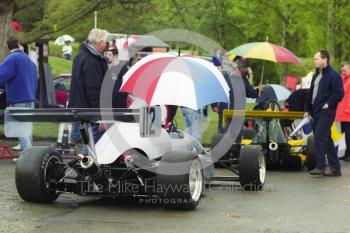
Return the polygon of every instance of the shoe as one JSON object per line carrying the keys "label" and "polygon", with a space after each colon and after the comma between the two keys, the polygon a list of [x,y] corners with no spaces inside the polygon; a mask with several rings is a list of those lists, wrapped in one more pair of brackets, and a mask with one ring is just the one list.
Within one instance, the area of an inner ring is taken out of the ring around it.
{"label": "shoe", "polygon": [[21,149],[21,145],[19,144],[16,146],[12,147],[12,149],[16,151],[20,151]]}
{"label": "shoe", "polygon": [[324,170],[316,168],[310,171],[310,175],[324,175],[325,174],[325,170],[323,169]]}
{"label": "shoe", "polygon": [[329,169],[327,169],[324,174],[324,176],[333,176],[331,177],[341,176],[341,172],[340,170],[336,170],[331,168]]}

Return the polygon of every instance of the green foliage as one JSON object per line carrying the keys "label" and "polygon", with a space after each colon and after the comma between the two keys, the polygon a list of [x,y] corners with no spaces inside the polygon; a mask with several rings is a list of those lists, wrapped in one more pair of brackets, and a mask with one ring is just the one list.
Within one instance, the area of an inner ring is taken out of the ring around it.
{"label": "green foliage", "polygon": [[[58,134],[58,123],[33,123],[33,134],[34,140],[41,139],[45,139],[45,140],[49,138],[57,138]],[[0,134],[4,135],[4,126],[2,125],[0,125]]]}
{"label": "green foliage", "polygon": [[52,75],[54,76],[61,73],[71,73],[72,69],[72,61],[69,61],[64,59],[60,57],[49,56],[49,64],[51,68]]}
{"label": "green foliage", "polygon": [[[50,56],[63,57],[62,51],[62,47],[64,46],[56,45],[55,46],[54,41],[50,41],[49,44],[49,54]],[[72,42],[71,45],[73,50],[72,54],[72,58],[74,58],[79,52],[80,43],[76,42]]]}

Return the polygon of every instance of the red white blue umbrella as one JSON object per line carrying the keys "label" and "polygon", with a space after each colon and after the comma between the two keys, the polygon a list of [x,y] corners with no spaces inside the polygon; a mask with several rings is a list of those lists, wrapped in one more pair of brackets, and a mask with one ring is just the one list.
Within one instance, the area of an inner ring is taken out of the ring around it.
{"label": "red white blue umbrella", "polygon": [[224,78],[219,70],[212,64],[202,59],[191,56],[176,56],[168,54],[153,54],[142,59],[137,63],[127,72],[123,78],[123,84],[120,91],[130,93],[145,100],[148,105],[173,105],[182,106],[197,110],[209,104],[216,102],[229,102],[229,88]]}

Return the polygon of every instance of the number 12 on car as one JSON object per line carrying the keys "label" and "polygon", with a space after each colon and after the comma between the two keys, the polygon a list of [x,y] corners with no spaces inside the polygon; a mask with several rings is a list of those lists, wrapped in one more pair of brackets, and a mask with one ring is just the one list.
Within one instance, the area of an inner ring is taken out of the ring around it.
{"label": "number 12 on car", "polygon": [[140,124],[140,133],[141,137],[156,137],[160,136],[161,132],[161,114],[160,107],[158,106],[154,106],[150,107],[142,107],[141,111]]}

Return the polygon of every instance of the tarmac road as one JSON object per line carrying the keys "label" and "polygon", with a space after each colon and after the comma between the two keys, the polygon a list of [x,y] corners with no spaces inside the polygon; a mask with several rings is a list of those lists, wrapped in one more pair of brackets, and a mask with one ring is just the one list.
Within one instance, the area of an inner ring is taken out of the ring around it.
{"label": "tarmac road", "polygon": [[[200,204],[195,211],[174,211],[166,210],[159,205],[133,199],[123,200],[113,200],[94,198],[85,198],[67,194],[61,195],[55,203],[50,205],[27,203],[21,200],[16,191],[14,177],[15,163],[8,159],[0,159],[0,232],[121,232],[125,233],[130,232],[179,232],[183,233],[190,232],[262,232],[266,233],[273,232],[350,232],[349,220],[350,216],[350,163],[342,163],[343,177],[327,177],[315,178],[310,176],[306,170],[300,171],[268,171],[265,190],[261,192],[243,192],[239,190],[239,186],[218,186],[207,188]],[[217,173],[226,173],[221,168]]]}

